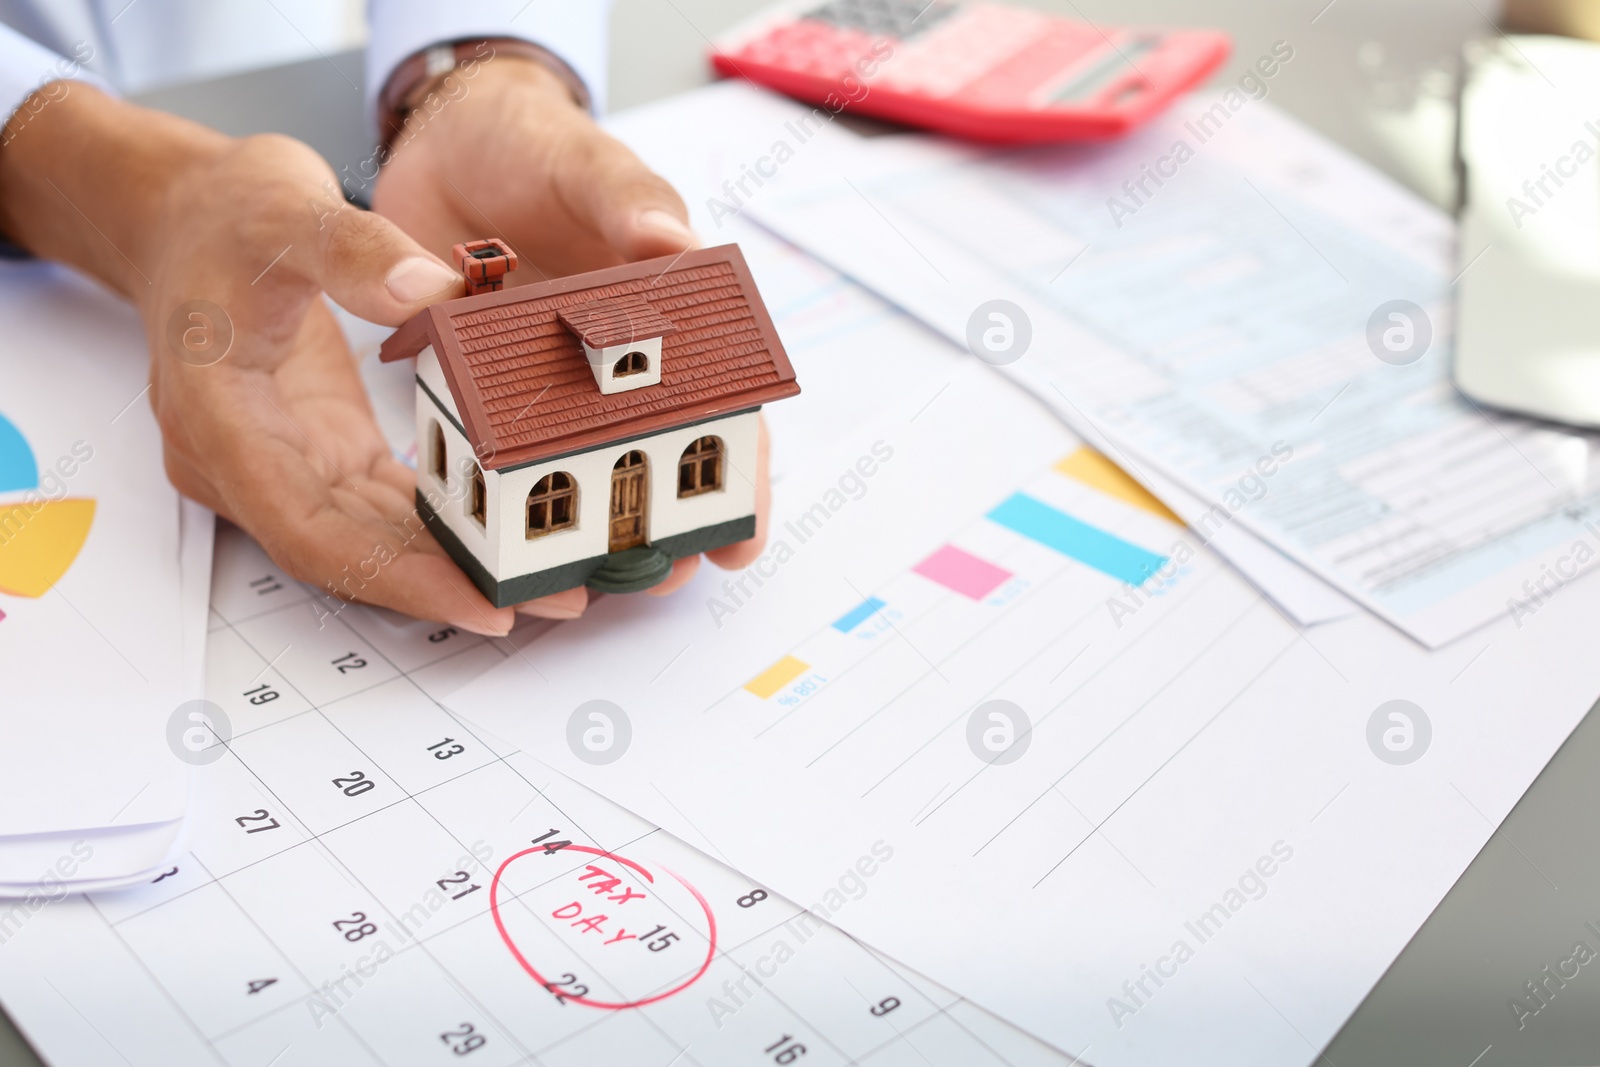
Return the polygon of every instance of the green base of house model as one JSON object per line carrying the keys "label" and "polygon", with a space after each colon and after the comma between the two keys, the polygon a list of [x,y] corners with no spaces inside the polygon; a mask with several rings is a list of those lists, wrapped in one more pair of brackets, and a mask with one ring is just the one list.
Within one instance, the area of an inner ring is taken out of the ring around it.
{"label": "green base of house model", "polygon": [[754,538],[756,525],[754,515],[731,520],[656,541],[647,545],[579,560],[498,582],[429,506],[419,490],[416,497],[416,506],[434,537],[494,606],[505,607],[581,586],[608,593],[639,592],[659,584],[670,574],[673,561]]}

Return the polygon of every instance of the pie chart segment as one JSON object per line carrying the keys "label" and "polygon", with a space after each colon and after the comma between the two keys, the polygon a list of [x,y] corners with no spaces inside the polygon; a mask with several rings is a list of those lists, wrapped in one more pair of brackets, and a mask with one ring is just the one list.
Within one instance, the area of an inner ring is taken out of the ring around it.
{"label": "pie chart segment", "polygon": [[18,428],[0,414],[0,492],[32,489],[38,485],[38,470],[32,450]]}
{"label": "pie chart segment", "polygon": [[93,499],[68,498],[58,501],[46,501],[33,504],[0,505],[0,593],[31,598],[42,596],[67,572],[84,544],[93,521],[96,505]]}
{"label": "pie chart segment", "polygon": [[[41,500],[0,502],[0,594],[36,598],[49,591],[71,566],[86,541],[97,508],[93,498],[66,498],[58,500]],[[15,424],[0,414],[0,494],[37,489],[39,479],[37,464],[32,448]]]}

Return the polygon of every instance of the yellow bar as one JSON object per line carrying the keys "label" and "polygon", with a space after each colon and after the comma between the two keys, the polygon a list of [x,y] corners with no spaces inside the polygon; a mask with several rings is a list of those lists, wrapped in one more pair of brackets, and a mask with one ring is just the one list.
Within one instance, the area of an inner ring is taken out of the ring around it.
{"label": "yellow bar", "polygon": [[792,656],[786,656],[745,684],[744,688],[761,699],[768,699],[799,676],[809,670],[810,665]]}
{"label": "yellow bar", "polygon": [[1053,467],[1056,472],[1177,525],[1183,525],[1182,520],[1146,489],[1101,453],[1084,445],[1059,461]]}

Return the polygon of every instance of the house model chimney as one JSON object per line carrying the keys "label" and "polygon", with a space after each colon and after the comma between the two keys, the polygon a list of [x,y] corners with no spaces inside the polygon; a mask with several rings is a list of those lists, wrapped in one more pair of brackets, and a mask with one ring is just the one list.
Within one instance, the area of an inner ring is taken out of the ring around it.
{"label": "house model chimney", "polygon": [[468,296],[502,289],[504,274],[516,269],[517,257],[506,243],[498,239],[491,238],[456,244],[452,250],[452,258],[455,266],[466,278]]}
{"label": "house model chimney", "polygon": [[662,376],[662,339],[675,331],[673,324],[640,295],[623,295],[586,302],[563,309],[558,313],[559,320],[581,343],[601,393],[607,395],[659,384]]}

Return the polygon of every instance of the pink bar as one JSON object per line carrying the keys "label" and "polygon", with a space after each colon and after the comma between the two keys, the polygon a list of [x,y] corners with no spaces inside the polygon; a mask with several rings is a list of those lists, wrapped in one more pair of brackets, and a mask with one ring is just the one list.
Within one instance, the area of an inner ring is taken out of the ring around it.
{"label": "pink bar", "polygon": [[1013,575],[1003,569],[951,545],[945,545],[913,568],[915,572],[951,590],[975,600],[981,600]]}

